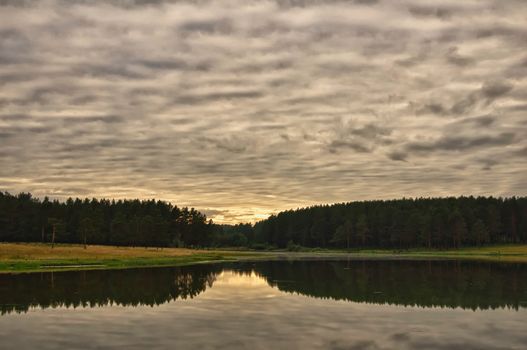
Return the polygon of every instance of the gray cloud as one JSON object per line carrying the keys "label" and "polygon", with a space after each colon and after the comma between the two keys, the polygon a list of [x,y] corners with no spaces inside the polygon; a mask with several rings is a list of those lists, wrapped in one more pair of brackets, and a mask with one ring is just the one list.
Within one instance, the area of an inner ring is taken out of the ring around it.
{"label": "gray cloud", "polygon": [[498,1],[434,2],[359,0],[188,1],[184,0],[0,0],[0,190],[33,192],[37,196],[155,197],[206,210],[214,220],[230,222],[259,219],[275,211],[318,203],[378,198],[471,194],[526,195],[525,173],[527,82],[525,1]]}
{"label": "gray cloud", "polygon": [[451,8],[431,5],[433,6],[426,7],[428,6],[409,6],[409,12],[413,15],[417,17],[435,17],[441,19],[449,19],[452,15],[456,14],[458,9]]}
{"label": "gray cloud", "polygon": [[470,94],[453,105],[450,111],[454,114],[463,114],[470,111],[479,103],[486,104],[490,104],[499,98],[511,91],[513,87],[513,85],[506,82],[485,82],[481,88]]}
{"label": "gray cloud", "polygon": [[406,149],[410,151],[424,152],[440,150],[441,151],[462,151],[483,147],[504,146],[513,143],[515,135],[514,133],[502,133],[495,136],[475,136],[477,137],[469,136],[464,137],[462,136],[445,136],[431,142],[417,142],[408,144]]}
{"label": "gray cloud", "polygon": [[510,84],[505,82],[498,82],[496,83],[490,83],[484,84],[481,90],[482,95],[486,98],[488,103],[489,103],[511,91],[513,87],[514,86]]}
{"label": "gray cloud", "polygon": [[460,55],[458,52],[458,49],[459,48],[455,47],[450,49],[449,50],[446,56],[448,62],[455,65],[463,67],[475,63],[474,60],[469,57]]}
{"label": "gray cloud", "polygon": [[408,155],[406,152],[400,151],[393,151],[389,153],[388,156],[391,160],[398,161],[406,161]]}

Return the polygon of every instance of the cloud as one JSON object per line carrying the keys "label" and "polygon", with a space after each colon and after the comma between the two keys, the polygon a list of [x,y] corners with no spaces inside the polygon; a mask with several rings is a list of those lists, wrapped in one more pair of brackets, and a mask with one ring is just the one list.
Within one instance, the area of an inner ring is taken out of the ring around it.
{"label": "cloud", "polygon": [[454,47],[449,49],[447,54],[446,57],[448,62],[455,65],[463,67],[475,63],[474,60],[469,57],[465,56],[462,55],[458,53],[458,47]]}
{"label": "cloud", "polygon": [[408,11],[413,15],[417,17],[436,17],[442,19],[447,19],[452,16],[455,11],[451,9],[438,7],[411,6]]}
{"label": "cloud", "polygon": [[39,196],[77,196],[159,198],[209,211],[218,220],[228,222],[258,219],[276,211],[324,202],[400,197],[468,194],[525,195],[525,169],[527,84],[525,2],[488,0],[457,2],[302,0],[241,1],[183,0],[0,0],[0,190],[30,191]]}
{"label": "cloud", "polygon": [[472,111],[475,106],[479,103],[488,105],[509,92],[513,89],[513,85],[509,83],[505,82],[485,82],[481,88],[470,94],[453,105],[450,111],[454,114],[463,114]]}
{"label": "cloud", "polygon": [[438,151],[461,151],[484,147],[505,146],[513,143],[515,137],[515,133],[502,133],[495,136],[486,135],[484,136],[445,136],[430,142],[416,142],[408,144],[405,148],[409,151],[421,152]]}
{"label": "cloud", "polygon": [[481,90],[482,96],[486,98],[489,103],[504,95],[512,90],[513,85],[506,82],[495,82],[493,83],[487,83],[483,85]]}
{"label": "cloud", "polygon": [[388,154],[388,158],[395,161],[406,161],[408,154],[404,152],[400,151],[393,151]]}

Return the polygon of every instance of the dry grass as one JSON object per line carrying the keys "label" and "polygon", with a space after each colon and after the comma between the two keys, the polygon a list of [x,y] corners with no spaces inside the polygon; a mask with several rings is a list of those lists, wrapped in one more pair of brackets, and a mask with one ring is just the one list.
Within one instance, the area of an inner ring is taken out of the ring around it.
{"label": "dry grass", "polygon": [[64,270],[124,268],[160,266],[173,266],[205,262],[233,260],[249,254],[241,252],[232,252],[204,250],[197,250],[178,248],[153,248],[105,246],[89,245],[86,250],[82,245],[59,244],[52,248],[48,244],[28,243],[0,243],[0,273]]}
{"label": "dry grass", "polygon": [[112,259],[145,258],[179,257],[205,253],[208,251],[177,248],[164,248],[160,249],[156,248],[122,247],[110,246],[88,245],[87,250],[81,245],[56,245],[52,249],[50,245],[33,243],[0,243],[0,261],[13,260],[74,259]]}

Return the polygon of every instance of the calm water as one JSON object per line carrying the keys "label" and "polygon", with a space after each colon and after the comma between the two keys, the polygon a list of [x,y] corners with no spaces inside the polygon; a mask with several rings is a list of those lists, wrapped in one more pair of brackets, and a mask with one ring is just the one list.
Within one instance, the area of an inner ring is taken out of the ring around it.
{"label": "calm water", "polygon": [[445,261],[274,261],[270,262],[202,265],[172,268],[0,275],[0,349],[98,349],[102,348],[143,349],[147,348],[208,349],[226,348],[279,349],[527,349],[527,265]]}

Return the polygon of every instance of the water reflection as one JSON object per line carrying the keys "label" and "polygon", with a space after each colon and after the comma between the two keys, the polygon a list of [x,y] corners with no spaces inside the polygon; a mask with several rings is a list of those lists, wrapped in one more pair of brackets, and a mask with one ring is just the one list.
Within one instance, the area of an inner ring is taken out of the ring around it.
{"label": "water reflection", "polygon": [[527,266],[522,264],[504,264],[458,261],[274,261],[250,263],[198,265],[184,267],[143,269],[0,275],[0,313],[26,312],[33,307],[47,308],[52,307],[92,307],[112,305],[133,306],[144,305],[155,306],[179,299],[192,298],[212,287],[219,274],[225,271],[230,272],[230,285],[243,293],[247,284],[265,282],[283,292],[294,293],[317,298],[369,303],[429,307],[442,307],[470,309],[527,308]]}
{"label": "water reflection", "polygon": [[12,312],[26,312],[31,307],[93,307],[111,305],[133,306],[144,305],[154,306],[166,303],[174,300],[192,298],[204,291],[207,287],[211,287],[217,275],[223,268],[219,265],[210,264],[183,267],[115,270],[102,270],[0,275],[0,310],[1,314]]}
{"label": "water reflection", "polygon": [[293,261],[286,263],[273,261],[246,268],[247,272],[253,270],[266,279],[270,285],[282,291],[322,298],[381,304],[391,304],[409,306],[462,308],[467,309],[512,308],[527,307],[527,264],[503,264],[483,262],[455,261],[393,261],[351,260],[349,261]]}

